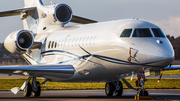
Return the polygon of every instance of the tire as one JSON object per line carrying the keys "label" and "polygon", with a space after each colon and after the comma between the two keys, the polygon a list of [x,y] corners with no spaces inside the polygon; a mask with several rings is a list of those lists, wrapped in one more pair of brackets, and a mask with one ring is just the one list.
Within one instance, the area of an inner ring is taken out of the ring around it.
{"label": "tire", "polygon": [[144,91],[144,95],[143,94],[142,89],[139,93],[139,96],[144,96],[149,96],[148,92],[146,90]]}
{"label": "tire", "polygon": [[[41,86],[39,86],[38,88],[37,86],[37,91],[35,93],[33,90],[32,95],[34,97],[39,97],[41,93]],[[36,85],[39,85],[40,84],[39,81],[36,81]]]}
{"label": "tire", "polygon": [[115,91],[115,95],[118,96],[122,96],[123,92],[123,85],[121,81],[119,81],[120,90]]}
{"label": "tire", "polygon": [[29,82],[23,91],[23,96],[26,97],[30,97],[31,95],[32,87],[30,83]]}
{"label": "tire", "polygon": [[114,91],[115,87],[113,84],[114,83],[106,83],[105,88],[105,92],[107,96],[113,96]]}

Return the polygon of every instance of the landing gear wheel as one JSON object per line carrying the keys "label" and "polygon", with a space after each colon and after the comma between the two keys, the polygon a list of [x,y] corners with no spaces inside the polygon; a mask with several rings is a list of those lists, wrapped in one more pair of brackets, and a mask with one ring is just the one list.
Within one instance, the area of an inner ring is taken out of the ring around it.
{"label": "landing gear wheel", "polygon": [[141,91],[143,90],[139,91],[137,95],[142,96],[148,96],[149,94],[147,93],[149,92],[145,90],[143,94],[143,91]]}
{"label": "landing gear wheel", "polygon": [[121,96],[123,93],[123,85],[121,81],[119,81],[119,88],[120,86],[119,90],[116,90],[115,93],[116,96]]}
{"label": "landing gear wheel", "polygon": [[[35,93],[33,90],[32,95],[34,97],[39,97],[41,93],[41,86],[39,86],[38,88],[37,86],[37,91]],[[39,85],[40,84],[37,80],[36,83],[36,85]]]}
{"label": "landing gear wheel", "polygon": [[29,82],[23,91],[23,96],[26,97],[30,97],[31,95],[32,87],[30,83]]}
{"label": "landing gear wheel", "polygon": [[114,90],[115,86],[112,84],[114,83],[109,83],[111,82],[107,83],[106,82],[105,88],[105,92],[107,96],[112,96],[115,89]]}

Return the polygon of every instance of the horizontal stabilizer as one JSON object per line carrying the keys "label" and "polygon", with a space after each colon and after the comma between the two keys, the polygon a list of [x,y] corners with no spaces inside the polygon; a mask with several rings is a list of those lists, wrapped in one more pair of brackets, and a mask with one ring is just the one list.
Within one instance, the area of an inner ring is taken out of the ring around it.
{"label": "horizontal stabilizer", "polygon": [[[37,8],[35,7],[29,7],[31,8],[26,8],[13,10],[0,12],[0,17],[4,17],[11,16],[20,15],[27,12],[31,12],[35,10]],[[98,22],[90,19],[89,19],[77,16],[73,15],[72,20],[71,18],[71,22],[75,23],[86,24],[92,23],[96,23]]]}
{"label": "horizontal stabilizer", "polygon": [[85,18],[84,18],[77,16],[73,15],[72,20],[71,18],[71,22],[83,24],[96,23],[98,22],[93,20],[92,20]]}
{"label": "horizontal stabilizer", "polygon": [[0,12],[0,17],[13,16],[17,15],[21,15],[23,13],[27,12],[31,12],[35,10],[37,8],[35,7],[29,7],[31,8],[26,8],[14,10],[6,11]]}

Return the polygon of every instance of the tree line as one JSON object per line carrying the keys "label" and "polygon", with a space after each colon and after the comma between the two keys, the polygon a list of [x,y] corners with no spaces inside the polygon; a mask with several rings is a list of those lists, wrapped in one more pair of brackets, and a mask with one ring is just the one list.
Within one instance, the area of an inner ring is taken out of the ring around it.
{"label": "tree line", "polygon": [[0,43],[0,65],[27,65],[27,64],[24,59],[23,59],[21,55],[18,55],[12,54],[8,51],[6,50],[3,43]]}
{"label": "tree line", "polygon": [[173,47],[175,54],[175,60],[180,60],[180,36],[176,38],[174,38],[174,36],[167,35],[167,37],[170,41]]}

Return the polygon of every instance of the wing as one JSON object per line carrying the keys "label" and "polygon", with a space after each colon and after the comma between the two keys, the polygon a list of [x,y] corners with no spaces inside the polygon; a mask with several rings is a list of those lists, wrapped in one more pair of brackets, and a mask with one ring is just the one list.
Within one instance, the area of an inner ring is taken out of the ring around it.
{"label": "wing", "polygon": [[[28,12],[32,12],[37,9],[36,8],[36,7],[29,7],[31,8],[26,8],[14,10],[0,12],[0,17],[13,16],[17,15],[21,15],[23,13]],[[71,20],[71,22],[83,24],[96,23],[98,22],[90,19],[89,19],[81,17],[74,15],[73,16]]]}
{"label": "wing", "polygon": [[165,70],[180,70],[180,65],[170,65],[172,66],[168,66],[163,69]]}
{"label": "wing", "polygon": [[36,8],[37,7],[32,7],[30,8],[26,8],[14,10],[6,11],[0,12],[0,17],[13,16],[17,15],[21,15],[23,13],[27,12],[31,12],[35,10]]}
{"label": "wing", "polygon": [[0,73],[9,74],[25,75],[29,76],[32,75],[39,77],[49,78],[54,77],[60,77],[60,79],[63,79],[68,78],[73,76],[75,71],[73,66],[69,65],[29,65],[25,66],[0,66]]}

